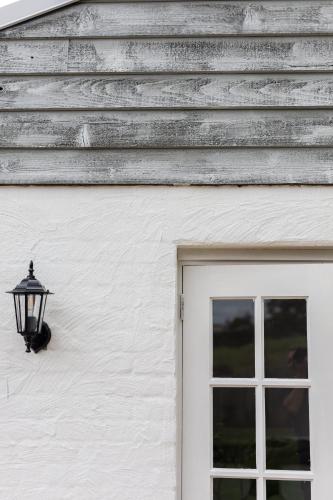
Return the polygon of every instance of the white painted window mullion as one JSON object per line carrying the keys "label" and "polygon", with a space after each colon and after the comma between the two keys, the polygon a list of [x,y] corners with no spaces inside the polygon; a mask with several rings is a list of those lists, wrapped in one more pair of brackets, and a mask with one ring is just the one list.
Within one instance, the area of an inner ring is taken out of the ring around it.
{"label": "white painted window mullion", "polygon": [[264,430],[265,424],[264,391],[263,387],[264,369],[264,357],[263,334],[262,303],[261,298],[257,297],[255,301],[255,352],[256,374],[256,379],[258,380],[258,384],[256,388],[256,448],[257,468],[259,473],[259,477],[257,481],[257,500],[265,500],[265,492],[263,475],[265,468],[265,434]]}
{"label": "white painted window mullion", "polygon": [[228,388],[235,387],[256,387],[259,383],[259,381],[255,378],[224,378],[212,378],[210,381],[210,386],[213,387],[230,387]]}
{"label": "white painted window mullion", "polygon": [[221,469],[223,468],[216,469],[212,468],[210,472],[211,477],[218,478],[224,478],[247,479],[255,479],[259,477],[259,473],[258,470],[254,469]]}
{"label": "white painted window mullion", "polygon": [[307,388],[311,387],[311,381],[308,379],[263,379],[262,383],[264,387],[285,388]]}

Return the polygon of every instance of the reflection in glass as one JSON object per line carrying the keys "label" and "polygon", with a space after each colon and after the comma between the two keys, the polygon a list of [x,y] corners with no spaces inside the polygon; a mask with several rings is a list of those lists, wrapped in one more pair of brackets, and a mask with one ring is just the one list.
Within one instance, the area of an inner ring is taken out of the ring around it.
{"label": "reflection in glass", "polygon": [[213,500],[256,500],[256,480],[252,479],[213,479]]}
{"label": "reflection in glass", "polygon": [[306,299],[266,299],[264,302],[264,324],[265,346],[265,376],[268,378],[307,378],[308,374],[307,357],[307,332],[306,303]]}
{"label": "reflection in glass", "polygon": [[285,389],[272,388],[265,390],[266,422],[266,465],[267,469],[271,469],[310,470],[309,418],[308,389],[301,389],[297,388]]}
{"label": "reflection in glass", "polygon": [[213,459],[214,467],[227,468],[256,468],[255,422],[255,388],[223,388],[213,388]]}
{"label": "reflection in glass", "polygon": [[255,377],[254,326],[254,300],[242,299],[240,300],[213,300],[213,377]]}
{"label": "reflection in glass", "polygon": [[298,481],[266,481],[267,496],[267,500],[311,500],[311,486],[310,482]]}

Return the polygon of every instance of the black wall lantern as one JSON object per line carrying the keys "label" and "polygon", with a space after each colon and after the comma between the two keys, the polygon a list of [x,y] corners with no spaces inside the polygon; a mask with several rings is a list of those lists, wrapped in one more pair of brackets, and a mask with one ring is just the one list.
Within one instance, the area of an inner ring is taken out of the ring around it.
{"label": "black wall lantern", "polygon": [[33,262],[30,263],[28,276],[21,281],[13,290],[7,293],[13,294],[16,318],[17,326],[17,332],[21,334],[24,338],[26,346],[26,352],[31,352],[31,348],[36,353],[42,349],[46,349],[51,337],[51,330],[43,320],[46,305],[47,297],[51,293],[35,278],[34,273]]}

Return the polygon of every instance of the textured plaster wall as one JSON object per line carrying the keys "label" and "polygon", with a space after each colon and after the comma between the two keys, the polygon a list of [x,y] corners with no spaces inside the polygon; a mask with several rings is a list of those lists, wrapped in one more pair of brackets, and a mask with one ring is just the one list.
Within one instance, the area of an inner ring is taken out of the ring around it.
{"label": "textured plaster wall", "polygon": [[21,188],[0,188],[0,240],[1,288],[5,291],[15,285],[25,273],[30,258],[34,258],[37,276],[56,293],[49,301],[46,318],[52,328],[53,337],[48,352],[26,355],[22,339],[14,331],[14,319],[11,298],[0,292],[0,307],[2,318],[0,360],[0,499],[8,500],[176,500],[176,380],[177,266],[176,247],[181,244],[232,245],[289,244],[333,244],[333,188],[268,187],[172,188],[161,187]]}

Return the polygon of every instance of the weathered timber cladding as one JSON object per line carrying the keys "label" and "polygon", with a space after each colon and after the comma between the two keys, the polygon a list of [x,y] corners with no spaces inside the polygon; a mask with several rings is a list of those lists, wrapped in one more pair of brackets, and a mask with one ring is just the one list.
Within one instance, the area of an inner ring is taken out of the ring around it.
{"label": "weathered timber cladding", "polygon": [[27,40],[0,40],[0,72],[4,74],[33,73],[161,73],[172,73],[187,72],[192,73],[213,72],[261,72],[320,71],[333,71],[333,37],[276,37],[272,38],[262,37],[182,38],[128,39]]}
{"label": "weathered timber cladding", "polygon": [[242,74],[162,75],[133,75],[115,76],[111,75],[57,76],[18,76],[1,78],[0,103],[0,110],[26,109],[30,110],[57,109],[138,109],[156,108],[165,109],[196,109],[261,108],[320,108],[332,108],[333,74],[309,74],[282,74],[259,75]]}
{"label": "weathered timber cladding", "polygon": [[333,5],[330,0],[288,1],[203,1],[141,2],[80,4],[61,9],[52,15],[40,17],[23,24],[3,30],[1,37],[8,38],[16,37],[21,38],[79,37],[88,38],[99,37],[176,36],[205,36],[236,35],[240,34],[260,36],[264,34],[272,35],[281,34],[331,34],[333,30]]}
{"label": "weathered timber cladding", "polygon": [[312,112],[306,111],[267,111],[263,112],[245,111],[176,111],[172,112],[160,111],[143,111],[139,113],[135,111],[97,112],[38,112],[0,113],[0,147],[51,148],[150,148],[240,147],[325,146],[333,146],[333,110]]}
{"label": "weathered timber cladding", "polygon": [[94,184],[282,184],[286,183],[333,184],[333,0],[321,1],[286,0],[268,1],[175,1],[139,1],[125,2],[79,3],[0,31],[0,183],[7,184]]}
{"label": "weathered timber cladding", "polygon": [[270,184],[303,183],[306,177],[306,184],[333,184],[333,148],[303,148],[297,149],[263,148],[230,148],[228,149],[175,149],[171,150],[149,149],[130,150],[124,149],[110,150],[56,150],[52,149],[44,150],[7,149],[2,151],[0,165],[0,184],[12,184],[14,178],[16,184],[162,184],[170,185],[179,184]]}

